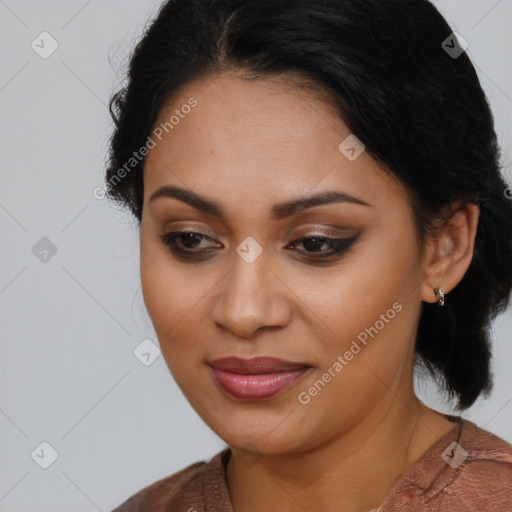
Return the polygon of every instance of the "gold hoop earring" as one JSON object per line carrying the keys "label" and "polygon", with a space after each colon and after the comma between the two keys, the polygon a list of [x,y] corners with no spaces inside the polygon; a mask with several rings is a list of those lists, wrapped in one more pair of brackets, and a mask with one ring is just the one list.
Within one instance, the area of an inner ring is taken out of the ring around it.
{"label": "gold hoop earring", "polygon": [[444,306],[445,304],[445,296],[442,290],[442,288],[438,288],[434,289],[434,291],[436,294],[438,298],[437,303],[440,306]]}

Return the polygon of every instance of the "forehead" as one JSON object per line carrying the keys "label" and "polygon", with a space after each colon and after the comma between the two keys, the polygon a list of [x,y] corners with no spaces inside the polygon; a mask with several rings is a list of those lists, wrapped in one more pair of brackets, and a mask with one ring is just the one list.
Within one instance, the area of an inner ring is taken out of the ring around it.
{"label": "forehead", "polygon": [[390,178],[365,151],[351,162],[338,147],[351,133],[339,116],[332,102],[322,101],[327,96],[321,91],[306,90],[280,80],[265,80],[249,81],[226,74],[189,83],[162,110],[154,127],[167,126],[158,138],[153,137],[156,143],[146,158],[144,174],[145,203],[155,190],[166,185],[184,186],[199,194],[221,198],[227,209],[242,205],[254,212],[268,210],[270,205],[320,189],[338,189],[359,197],[372,204],[386,199],[397,200],[394,195],[403,193]]}

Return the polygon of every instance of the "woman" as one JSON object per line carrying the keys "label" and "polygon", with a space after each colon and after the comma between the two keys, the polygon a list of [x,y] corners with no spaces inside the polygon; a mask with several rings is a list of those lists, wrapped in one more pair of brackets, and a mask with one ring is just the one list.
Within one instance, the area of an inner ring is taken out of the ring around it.
{"label": "woman", "polygon": [[512,281],[512,204],[499,165],[499,150],[488,104],[464,47],[435,7],[426,0],[171,0],[165,3],[133,53],[126,86],[110,100],[115,126],[106,181],[110,197],[132,211],[139,223],[143,296],[168,367],[192,407],[228,447],[207,462],[198,462],[141,490],[115,510],[125,511],[358,511],[512,511],[512,445],[461,417],[446,415],[427,407],[413,392],[414,369],[429,371],[462,412],[491,389],[489,324],[509,303]]}

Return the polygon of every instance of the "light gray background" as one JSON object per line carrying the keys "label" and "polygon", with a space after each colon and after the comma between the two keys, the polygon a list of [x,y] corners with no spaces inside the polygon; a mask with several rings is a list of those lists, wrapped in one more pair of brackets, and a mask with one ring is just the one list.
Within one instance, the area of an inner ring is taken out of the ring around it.
{"label": "light gray background", "polygon": [[[147,0],[43,1],[0,0],[0,119],[1,179],[0,194],[1,256],[0,289],[1,312],[0,437],[0,511],[109,511],[141,488],[196,461],[209,459],[225,444],[203,424],[179,392],[161,356],[147,367],[132,352],[146,338],[158,343],[146,313],[139,284],[138,237],[135,221],[127,213],[114,209],[108,201],[95,198],[92,191],[102,183],[107,144],[112,127],[107,109],[108,96],[121,85],[123,64],[149,17],[155,13],[160,3]],[[442,0],[435,2],[451,24],[469,43],[468,53],[473,60],[496,117],[497,129],[504,151],[504,164],[510,164],[512,104],[511,39],[512,0]],[[490,400],[480,402],[462,415],[512,443],[512,342],[512,317],[510,309],[495,322],[495,390]],[[48,59],[42,59],[30,46],[43,30],[49,32],[60,46]],[[31,250],[45,236],[57,247],[57,253],[43,263]],[[419,395],[433,407],[448,412],[431,385],[422,388]],[[32,458],[41,461],[51,453],[39,446],[44,440],[58,452],[58,457],[48,469],[42,469]]]}

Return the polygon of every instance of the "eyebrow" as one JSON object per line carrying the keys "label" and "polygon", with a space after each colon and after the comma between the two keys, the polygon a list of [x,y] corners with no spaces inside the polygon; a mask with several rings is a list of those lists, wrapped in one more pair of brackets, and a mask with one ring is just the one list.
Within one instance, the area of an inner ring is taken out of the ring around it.
{"label": "eyebrow", "polygon": [[[372,205],[358,198],[341,191],[324,191],[314,195],[291,200],[276,204],[272,206],[271,213],[272,219],[279,220],[293,215],[304,210],[315,206],[332,203],[348,203],[371,207]],[[149,198],[148,205],[157,199],[165,197],[178,199],[199,210],[225,220],[226,216],[224,209],[217,201],[201,196],[194,192],[175,186],[163,186],[154,192]]]}

